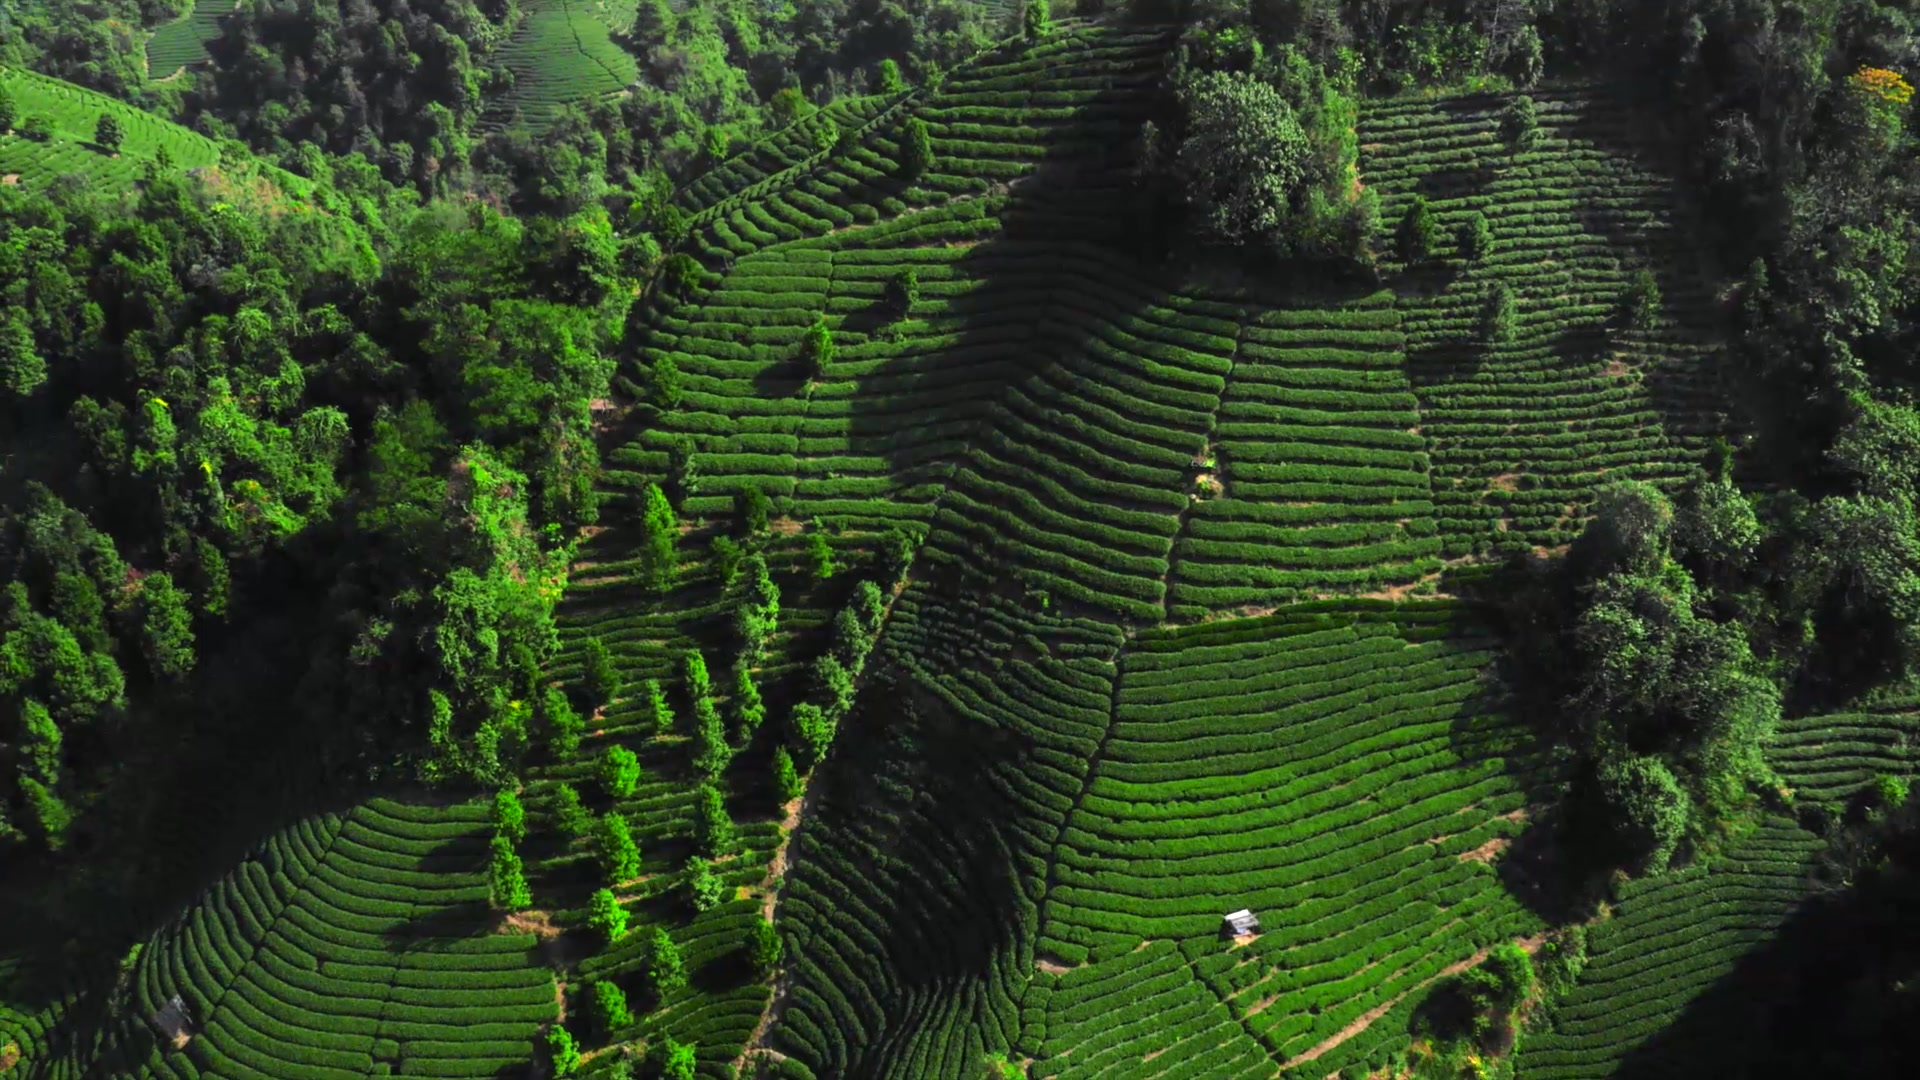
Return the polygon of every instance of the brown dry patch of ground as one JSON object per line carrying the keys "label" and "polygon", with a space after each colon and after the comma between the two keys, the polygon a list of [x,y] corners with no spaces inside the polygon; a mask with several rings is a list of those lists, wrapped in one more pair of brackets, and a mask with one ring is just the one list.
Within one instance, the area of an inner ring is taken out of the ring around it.
{"label": "brown dry patch of ground", "polygon": [[1491,477],[1488,485],[1491,490],[1496,490],[1512,492],[1518,490],[1519,473],[1505,472]]}
{"label": "brown dry patch of ground", "polygon": [[772,518],[769,523],[769,528],[773,533],[783,536],[792,536],[801,533],[805,525],[799,520],[788,517]]}
{"label": "brown dry patch of ground", "polygon": [[550,912],[537,909],[504,913],[494,930],[497,934],[532,934],[545,943],[561,935],[562,930],[553,920]]}
{"label": "brown dry patch of ground", "polygon": [[0,175],[0,184],[11,185],[18,185],[20,177],[18,173],[8,173],[10,174]]}
{"label": "brown dry patch of ground", "polygon": [[[1364,1031],[1374,1022],[1391,1010],[1407,997],[1439,981],[1456,975],[1480,963],[1491,951],[1491,947],[1478,950],[1471,956],[1447,967],[1437,974],[1368,1011],[1336,1033],[1307,1051],[1289,1060],[1289,1065],[1315,1060]],[[1546,935],[1541,934],[1513,941],[1530,954],[1536,952],[1546,939]]]}
{"label": "brown dry patch of ground", "polygon": [[1542,559],[1557,557],[1567,554],[1570,549],[1571,544],[1562,544],[1553,547],[1537,546],[1533,549],[1535,556]]}
{"label": "brown dry patch of ground", "polygon": [[1461,853],[1457,858],[1460,862],[1475,861],[1473,862],[1491,863],[1511,845],[1511,838],[1497,837],[1489,840],[1473,850]]}
{"label": "brown dry patch of ground", "polygon": [[1040,970],[1056,976],[1064,974],[1072,969],[1071,965],[1066,964],[1062,959],[1043,953],[1035,953],[1035,967]]}
{"label": "brown dry patch of ground", "polygon": [[1623,377],[1629,375],[1634,369],[1624,361],[1616,359],[1609,362],[1604,369],[1604,374],[1610,377]]}
{"label": "brown dry patch of ground", "polygon": [[276,218],[284,214],[296,205],[306,208],[303,204],[295,204],[289,196],[264,176],[236,177],[224,172],[218,164],[194,168],[188,172],[199,184],[207,196],[218,201],[228,201]]}
{"label": "brown dry patch of ground", "polygon": [[11,1041],[0,1047],[0,1072],[4,1072],[12,1068],[21,1059],[21,1053],[17,1044]]}

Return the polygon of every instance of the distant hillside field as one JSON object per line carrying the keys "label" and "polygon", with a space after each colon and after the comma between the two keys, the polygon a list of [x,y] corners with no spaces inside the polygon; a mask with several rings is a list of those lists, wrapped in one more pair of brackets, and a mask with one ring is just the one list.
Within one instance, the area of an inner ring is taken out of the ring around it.
{"label": "distant hillside field", "polygon": [[[0,138],[0,174],[24,184],[43,183],[64,173],[78,173],[98,182],[127,185],[138,177],[143,166],[163,145],[178,168],[194,168],[218,163],[220,150],[212,140],[107,96],[54,79],[18,69],[0,68],[0,82],[16,100],[19,117],[14,134]],[[108,156],[91,142],[99,115],[110,112],[119,119],[125,138],[117,156]],[[52,137],[44,143],[21,136],[19,128],[31,116],[44,116],[52,122]]]}
{"label": "distant hillside field", "polygon": [[146,52],[149,78],[159,80],[170,78],[186,67],[208,59],[206,43],[218,37],[220,32],[219,19],[236,8],[233,0],[195,0],[193,8],[186,14],[155,29],[146,42]]}
{"label": "distant hillside field", "polygon": [[623,89],[639,77],[634,58],[611,39],[610,29],[632,24],[633,0],[531,0],[522,25],[495,55],[495,61],[512,71],[515,78],[513,90],[494,106],[495,123],[517,108],[522,123],[537,130],[550,120],[553,112],[566,104]]}

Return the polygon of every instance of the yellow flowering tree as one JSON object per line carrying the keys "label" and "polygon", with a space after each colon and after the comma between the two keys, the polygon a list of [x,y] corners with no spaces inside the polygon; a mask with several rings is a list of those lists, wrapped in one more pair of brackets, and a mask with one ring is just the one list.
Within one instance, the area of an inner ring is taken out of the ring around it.
{"label": "yellow flowering tree", "polygon": [[1905,126],[1907,108],[1914,94],[1914,87],[1899,73],[1888,69],[1864,66],[1847,78],[1846,113],[1848,119],[1864,128],[1881,149],[1890,148],[1898,139]]}

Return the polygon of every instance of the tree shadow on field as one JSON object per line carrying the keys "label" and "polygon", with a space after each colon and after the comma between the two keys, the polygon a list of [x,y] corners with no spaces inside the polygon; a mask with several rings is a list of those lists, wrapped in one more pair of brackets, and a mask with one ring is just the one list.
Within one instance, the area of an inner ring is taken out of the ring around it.
{"label": "tree shadow on field", "polygon": [[[1072,286],[1049,260],[1080,252],[1149,272],[1139,258],[1149,255],[1151,196],[1131,181],[1139,127],[1156,103],[1114,88],[1077,107],[1075,115],[1049,134],[1032,172],[977,198],[1002,227],[951,265],[955,280],[971,283],[967,291],[946,297],[932,281],[923,283],[923,299],[901,316],[880,298],[840,323],[843,353],[900,329],[899,340],[929,326],[942,337],[934,355],[908,345],[859,377],[850,418],[852,453],[886,458],[895,476],[913,478],[958,455],[953,446],[972,444],[990,434],[994,412],[1009,387],[1040,376],[1058,363],[1033,340],[1049,323],[1056,289]],[[935,171],[966,173],[965,161],[937,161]],[[878,249],[898,246],[882,236],[872,242]],[[1076,326],[1068,333],[1079,341],[1092,336]],[[1145,298],[1130,297],[1122,316]],[[971,212],[966,202],[954,202],[954,212]],[[1043,347],[1057,348],[1057,336]]]}
{"label": "tree shadow on field", "polygon": [[1491,567],[1453,569],[1444,576],[1441,587],[1468,605],[1463,628],[1480,635],[1494,656],[1474,694],[1450,728],[1450,746],[1465,762],[1497,758],[1526,794],[1526,823],[1492,866],[1509,895],[1552,926],[1587,918],[1604,884],[1605,869],[1578,855],[1595,847],[1585,838],[1590,826],[1580,818],[1578,801],[1565,796],[1578,779],[1556,726],[1568,663],[1562,651],[1565,643],[1553,629],[1561,624],[1554,605],[1565,600],[1555,590],[1565,576],[1554,573],[1553,563],[1528,552]]}
{"label": "tree shadow on field", "polygon": [[[1673,133],[1660,122],[1666,113],[1660,100],[1614,89],[1601,92],[1613,115],[1582,109],[1564,129],[1567,135],[1616,157],[1625,166],[1652,178],[1662,203],[1656,209],[1598,207],[1582,201],[1574,211],[1584,233],[1599,238],[1628,272],[1644,268],[1653,273],[1661,294],[1660,325],[1651,336],[1620,331],[1620,316],[1612,314],[1613,340],[1624,352],[1652,357],[1640,373],[1647,397],[1668,435],[1709,437],[1729,432],[1736,401],[1744,393],[1728,366],[1729,312],[1715,294],[1716,283],[1730,276],[1718,262],[1705,211],[1684,182],[1686,161]],[[1594,298],[1613,305],[1618,297],[1601,296]]]}
{"label": "tree shadow on field", "polygon": [[[813,809],[795,845],[799,856],[791,875],[803,895],[832,900],[828,906],[810,905],[798,924],[806,963],[794,969],[802,986],[811,972],[824,972],[829,986],[811,988],[831,999],[878,1000],[879,1013],[860,1016],[864,1037],[846,1033],[845,1058],[809,1062],[820,1075],[867,1076],[886,1074],[917,1040],[946,1043],[949,1031],[992,1023],[986,995],[1020,952],[1021,925],[1031,902],[1013,851],[1020,814],[1004,784],[1030,747],[1024,739],[958,714],[903,673],[888,671],[870,679],[837,738],[833,755],[813,779]],[[818,1025],[829,1027],[848,1019],[829,1014],[810,1017]],[[930,1014],[952,1026],[936,1031]]]}
{"label": "tree shadow on field", "polygon": [[1912,913],[1920,906],[1920,885],[1911,853],[1850,888],[1816,895],[1764,942],[1750,950],[1648,1040],[1624,1055],[1614,1075],[1625,1080],[1674,1080],[1709,1075],[1737,1080],[1770,1080],[1775,1077],[1859,1077],[1909,1075],[1920,1046],[1920,1006],[1912,989],[1920,980],[1920,931]]}

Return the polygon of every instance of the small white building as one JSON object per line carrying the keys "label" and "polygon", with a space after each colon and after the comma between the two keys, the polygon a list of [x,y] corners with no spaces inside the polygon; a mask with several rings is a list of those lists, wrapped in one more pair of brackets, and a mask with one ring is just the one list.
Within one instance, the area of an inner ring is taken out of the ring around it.
{"label": "small white building", "polygon": [[1247,908],[1226,914],[1223,918],[1223,934],[1234,937],[1242,937],[1258,934],[1261,927],[1256,916]]}

